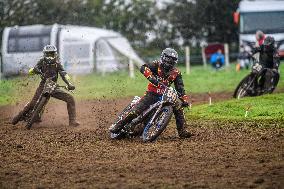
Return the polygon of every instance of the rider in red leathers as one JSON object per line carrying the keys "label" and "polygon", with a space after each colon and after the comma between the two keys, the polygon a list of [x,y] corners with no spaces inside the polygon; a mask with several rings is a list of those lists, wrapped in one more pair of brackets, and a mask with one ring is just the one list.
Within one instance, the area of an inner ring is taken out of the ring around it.
{"label": "rider in red leathers", "polygon": [[183,109],[183,107],[187,107],[189,103],[188,101],[188,97],[185,93],[184,86],[181,73],[175,66],[178,60],[178,55],[175,50],[170,48],[165,48],[162,53],[160,60],[156,60],[151,63],[142,65],[140,70],[143,75],[149,80],[148,89],[144,97],[140,101],[137,105],[121,122],[111,126],[109,130],[113,133],[117,133],[121,130],[124,125],[132,120],[140,114],[152,104],[156,103],[162,95],[164,91],[163,85],[169,86],[174,83],[175,88],[178,92],[182,103],[174,106],[174,112],[176,123],[178,133],[180,138],[188,138],[192,136],[185,128],[186,124]]}

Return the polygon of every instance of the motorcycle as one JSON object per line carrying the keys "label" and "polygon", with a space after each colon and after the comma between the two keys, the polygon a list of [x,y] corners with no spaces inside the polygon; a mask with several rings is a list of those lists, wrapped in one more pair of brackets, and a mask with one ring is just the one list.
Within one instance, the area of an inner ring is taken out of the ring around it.
{"label": "motorcycle", "polygon": [[[254,64],[253,65],[251,73],[249,74],[244,78],[243,78],[236,88],[234,92],[233,97],[239,99],[246,96],[259,96],[265,94],[272,93],[276,87],[278,83],[279,79],[279,73],[276,73],[271,70],[273,69],[266,68],[262,68],[260,64],[255,60],[257,59],[253,59]],[[267,80],[266,75],[270,75],[271,79],[267,83],[266,78]]]}
{"label": "motorcycle", "polygon": [[[133,137],[141,135],[144,142],[150,142],[155,141],[158,137],[166,128],[169,123],[173,113],[173,107],[179,99],[177,91],[171,87],[164,86],[165,89],[163,94],[156,103],[153,104],[130,122],[125,124],[121,130],[117,133],[110,133],[112,139],[119,139]],[[135,96],[129,105],[118,115],[118,119],[114,124],[118,123],[126,117],[139,102],[142,98]]]}
{"label": "motorcycle", "polygon": [[34,123],[38,121],[43,113],[46,105],[48,102],[53,92],[59,88],[63,88],[69,91],[67,86],[59,86],[56,82],[52,81],[52,78],[47,78],[42,92],[34,107],[30,110],[27,114],[23,115],[23,120],[28,123],[24,126],[28,129],[30,129]]}

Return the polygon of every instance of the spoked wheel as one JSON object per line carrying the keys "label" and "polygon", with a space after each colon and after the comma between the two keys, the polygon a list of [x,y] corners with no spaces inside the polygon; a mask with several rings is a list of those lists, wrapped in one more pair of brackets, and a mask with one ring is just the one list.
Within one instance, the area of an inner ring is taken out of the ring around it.
{"label": "spoked wheel", "polygon": [[26,128],[29,129],[30,129],[35,121],[39,118],[42,111],[46,103],[47,99],[47,97],[42,97],[36,108],[32,114],[30,119],[26,125]]}
{"label": "spoked wheel", "polygon": [[254,86],[254,81],[256,76],[254,76],[250,74],[251,75],[246,76],[239,84],[235,90],[233,97],[238,99],[242,98],[246,96],[251,96],[255,89],[252,88],[254,88],[253,84]]}
{"label": "spoked wheel", "polygon": [[142,135],[144,143],[145,142],[151,142],[157,139],[158,136],[164,131],[168,124],[171,118],[173,112],[173,108],[170,106],[165,106],[167,107],[163,107],[156,117],[152,124],[147,124],[144,130]]}

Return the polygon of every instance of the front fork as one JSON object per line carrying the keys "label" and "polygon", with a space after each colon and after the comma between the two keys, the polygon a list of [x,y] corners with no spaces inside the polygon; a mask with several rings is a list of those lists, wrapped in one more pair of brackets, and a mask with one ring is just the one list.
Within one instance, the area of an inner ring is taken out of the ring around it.
{"label": "front fork", "polygon": [[[39,120],[43,114],[45,107],[47,103],[50,98],[50,95],[46,96],[46,101],[41,111],[38,116]],[[36,103],[31,113],[31,116],[35,110],[36,110],[41,100],[42,100],[43,94],[41,94]]]}
{"label": "front fork", "polygon": [[136,118],[132,120],[132,124],[135,125],[142,121],[142,119],[143,121],[145,117],[149,115],[149,113],[151,113],[153,109],[157,108],[157,110],[156,110],[154,115],[152,116],[150,120],[147,124],[148,126],[150,123],[150,126],[155,119],[157,115],[163,106],[163,104],[164,103],[160,102],[155,104],[151,106],[150,107],[150,108],[144,112],[139,116]]}

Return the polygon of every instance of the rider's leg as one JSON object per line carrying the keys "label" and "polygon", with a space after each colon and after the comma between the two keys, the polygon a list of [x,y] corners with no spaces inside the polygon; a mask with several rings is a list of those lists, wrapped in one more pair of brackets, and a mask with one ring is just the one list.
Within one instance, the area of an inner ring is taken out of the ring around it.
{"label": "rider's leg", "polygon": [[[18,113],[14,118],[13,116],[12,123],[13,125],[17,124],[19,121],[23,120],[23,116],[29,112],[35,105],[41,94],[44,87],[44,83],[42,82],[41,82],[34,95],[31,101],[25,105],[24,109]],[[40,118],[39,119],[40,121]]]}
{"label": "rider's leg", "polygon": [[264,93],[269,93],[273,92],[273,91],[275,88],[278,82],[279,78],[279,74],[274,72],[275,71],[269,70],[267,70],[264,76],[265,78],[265,80],[263,86],[263,93],[266,94]]}
{"label": "rider's leg", "polygon": [[192,134],[186,130],[186,126],[187,126],[184,113],[183,110],[183,109],[180,104],[176,104],[173,108],[173,112],[175,116],[176,122],[176,126],[178,133],[178,134],[180,138],[188,138],[192,136]]}
{"label": "rider's leg", "polygon": [[158,99],[157,95],[153,94],[154,93],[147,92],[146,94],[133,109],[124,119],[115,124],[114,124],[109,128],[110,132],[115,133],[119,132],[125,124],[129,123],[130,122],[139,115],[152,104],[154,104],[157,100]]}
{"label": "rider's leg", "polygon": [[56,90],[51,96],[55,98],[66,102],[67,103],[67,107],[69,118],[69,125],[75,127],[80,125],[76,120],[76,110],[75,101],[72,95],[61,90]]}

